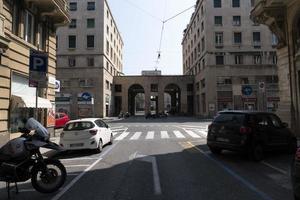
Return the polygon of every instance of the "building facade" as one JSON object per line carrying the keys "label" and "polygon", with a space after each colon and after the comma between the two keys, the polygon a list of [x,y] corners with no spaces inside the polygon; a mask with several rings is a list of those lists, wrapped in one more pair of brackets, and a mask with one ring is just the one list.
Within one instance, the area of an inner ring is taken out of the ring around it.
{"label": "building facade", "polygon": [[[0,83],[0,145],[1,145],[18,134],[18,128],[22,119],[35,116],[40,121],[47,127],[54,127],[54,116],[52,111],[55,99],[54,84],[51,80],[55,80],[56,66],[56,45],[55,30],[57,26],[65,24],[69,21],[68,10],[68,6],[65,0],[49,0],[39,1],[17,0],[0,0]],[[36,87],[29,87],[29,70],[30,50],[42,52],[48,57],[48,68],[46,72],[50,81],[36,91]],[[36,105],[36,93],[38,96],[38,101],[37,105],[38,109],[35,109]]]}
{"label": "building facade", "polygon": [[61,83],[61,88],[60,92],[56,94],[56,110],[68,113],[72,118],[89,117],[105,117],[113,114],[113,104],[112,91],[113,77],[121,75],[123,68],[123,41],[112,14],[106,0],[90,1],[70,0],[69,2],[71,23],[67,26],[59,28],[57,31],[58,42],[57,61],[57,78]]}
{"label": "building facade", "polygon": [[255,22],[267,25],[270,29],[273,32],[277,35],[278,39],[277,51],[278,59],[278,69],[279,79],[280,97],[281,101],[279,105],[278,113],[285,118],[285,120],[291,124],[296,133],[299,133],[300,127],[299,120],[300,122],[300,0],[257,0],[254,8],[251,13],[251,17]]}
{"label": "building facade", "polygon": [[114,89],[115,115],[128,112],[132,115],[142,114],[142,115],[150,113],[155,114],[166,112],[176,115],[178,114],[193,115],[193,91],[194,77],[189,75],[181,76],[143,75],[141,76],[120,76],[114,78]]}
{"label": "building facade", "polygon": [[279,98],[278,92],[277,59],[275,46],[277,43],[277,38],[265,26],[254,23],[249,19],[249,14],[254,5],[254,1],[230,0],[198,0],[194,12],[186,29],[185,29],[182,43],[183,57],[183,73],[186,75],[195,75],[194,87],[195,91],[194,100],[195,114],[201,116],[214,116],[217,111],[228,109],[247,109],[276,111],[278,106]]}

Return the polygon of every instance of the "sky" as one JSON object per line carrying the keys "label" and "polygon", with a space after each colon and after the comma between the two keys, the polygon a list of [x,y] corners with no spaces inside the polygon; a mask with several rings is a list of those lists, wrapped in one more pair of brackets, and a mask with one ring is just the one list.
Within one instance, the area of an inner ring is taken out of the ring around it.
{"label": "sky", "polygon": [[107,0],[124,42],[123,55],[123,72],[127,75],[140,75],[142,70],[154,70],[156,66],[165,75],[175,75],[182,74],[182,48],[181,44],[183,36],[183,31],[186,27],[194,10],[194,8],[189,9],[188,11],[165,23],[161,46],[161,54],[159,63],[156,64],[161,36],[162,24],[163,19],[167,19],[172,17],[186,9],[196,4],[196,0]]}

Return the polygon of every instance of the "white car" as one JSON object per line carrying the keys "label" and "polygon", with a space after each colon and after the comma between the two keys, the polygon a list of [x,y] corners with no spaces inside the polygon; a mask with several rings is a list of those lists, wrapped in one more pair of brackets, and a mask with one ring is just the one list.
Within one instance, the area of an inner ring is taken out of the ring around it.
{"label": "white car", "polygon": [[113,143],[113,135],[111,130],[107,124],[100,119],[96,118],[86,118],[84,119],[74,120],[70,121],[66,124],[64,129],[60,136],[60,146],[67,150],[90,149],[95,149],[99,152],[101,152],[104,145]]}

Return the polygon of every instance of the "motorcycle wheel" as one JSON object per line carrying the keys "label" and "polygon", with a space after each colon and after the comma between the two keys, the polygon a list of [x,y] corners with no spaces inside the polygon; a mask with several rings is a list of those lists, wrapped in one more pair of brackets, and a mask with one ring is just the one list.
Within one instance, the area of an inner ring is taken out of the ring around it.
{"label": "motorcycle wheel", "polygon": [[43,167],[39,166],[33,168],[31,174],[32,174],[31,179],[32,186],[39,192],[42,193],[51,193],[56,191],[64,184],[67,175],[66,170],[63,164],[58,160],[49,160],[45,159],[44,162],[48,170],[44,170]]}

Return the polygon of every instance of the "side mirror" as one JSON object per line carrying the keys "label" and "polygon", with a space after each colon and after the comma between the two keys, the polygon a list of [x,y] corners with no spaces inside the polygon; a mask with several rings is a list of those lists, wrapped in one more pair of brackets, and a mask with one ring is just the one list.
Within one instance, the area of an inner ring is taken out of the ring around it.
{"label": "side mirror", "polygon": [[287,128],[288,127],[288,123],[283,122],[282,125],[283,128]]}

